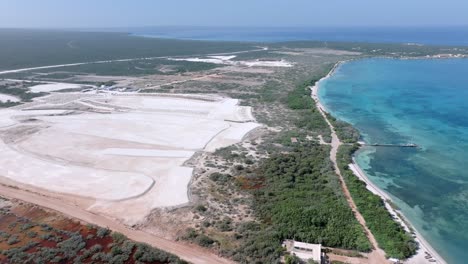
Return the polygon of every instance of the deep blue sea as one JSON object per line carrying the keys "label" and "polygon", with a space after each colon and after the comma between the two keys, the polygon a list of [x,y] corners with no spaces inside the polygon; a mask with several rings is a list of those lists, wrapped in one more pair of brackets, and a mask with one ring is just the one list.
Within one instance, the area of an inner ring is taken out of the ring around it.
{"label": "deep blue sea", "polygon": [[390,43],[417,43],[431,45],[443,45],[468,46],[468,26],[461,27],[386,27],[324,28],[312,27],[306,28],[302,27],[286,28],[226,27],[151,27],[120,29],[122,31],[130,32],[135,35],[139,36],[182,39],[226,41],[278,42],[283,41],[315,40],[322,41],[359,42]]}
{"label": "deep blue sea", "polygon": [[361,133],[366,143],[416,143],[420,148],[365,147],[356,154],[356,161],[374,183],[391,195],[404,214],[433,247],[450,263],[467,263],[468,257],[468,59],[425,60],[366,59],[346,63],[339,67],[332,77],[320,83],[319,96],[325,106],[333,115],[354,125]]}

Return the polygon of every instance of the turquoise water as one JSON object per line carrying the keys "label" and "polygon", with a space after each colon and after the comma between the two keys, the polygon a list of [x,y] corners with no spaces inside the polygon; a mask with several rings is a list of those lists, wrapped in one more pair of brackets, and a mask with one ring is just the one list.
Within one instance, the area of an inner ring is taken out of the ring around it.
{"label": "turquoise water", "polygon": [[411,142],[417,144],[420,148],[365,147],[356,153],[357,162],[375,184],[390,194],[403,213],[434,248],[450,263],[467,263],[468,255],[468,59],[425,60],[367,59],[345,63],[340,66],[332,77],[321,82],[319,96],[327,109],[335,116],[352,124],[360,130],[364,141],[371,143],[406,143]]}

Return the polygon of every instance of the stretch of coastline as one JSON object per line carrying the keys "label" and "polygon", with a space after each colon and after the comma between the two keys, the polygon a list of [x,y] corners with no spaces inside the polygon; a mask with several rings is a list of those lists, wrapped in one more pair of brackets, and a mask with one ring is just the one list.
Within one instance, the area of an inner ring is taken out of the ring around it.
{"label": "stretch of coastline", "polygon": [[[358,178],[366,183],[366,188],[373,193],[379,196],[384,202],[385,206],[396,222],[402,225],[405,230],[413,235],[416,241],[419,245],[419,248],[416,254],[410,258],[404,261],[404,263],[413,264],[435,263],[448,264],[437,252],[411,224],[403,215],[401,212],[392,206],[393,202],[390,196],[386,192],[379,188],[371,181],[353,158],[353,163],[349,164],[349,167]],[[341,61],[336,63],[326,76],[319,80],[312,88],[312,97],[316,102],[318,108],[327,113],[329,113],[321,102],[317,92],[320,88],[320,83],[325,80],[331,77],[339,67],[341,65],[347,61]]]}

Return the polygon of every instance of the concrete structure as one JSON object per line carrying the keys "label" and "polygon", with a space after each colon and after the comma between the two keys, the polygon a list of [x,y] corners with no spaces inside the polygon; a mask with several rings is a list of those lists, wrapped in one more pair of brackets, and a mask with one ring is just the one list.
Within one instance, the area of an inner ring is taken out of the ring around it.
{"label": "concrete structure", "polygon": [[288,252],[295,255],[301,259],[306,261],[311,259],[318,263],[322,263],[323,255],[321,251],[321,244],[312,244],[300,242],[292,240],[287,240],[283,242],[283,247],[285,247],[286,248]]}

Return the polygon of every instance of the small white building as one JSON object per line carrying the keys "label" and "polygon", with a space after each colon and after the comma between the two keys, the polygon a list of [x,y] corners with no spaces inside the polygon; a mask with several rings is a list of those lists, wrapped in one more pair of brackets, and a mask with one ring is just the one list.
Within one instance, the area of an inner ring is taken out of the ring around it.
{"label": "small white building", "polygon": [[323,255],[321,251],[321,244],[313,244],[300,242],[292,240],[287,240],[283,242],[283,247],[285,247],[286,248],[288,252],[295,255],[301,259],[306,261],[311,259],[318,263],[322,263],[322,259]]}

